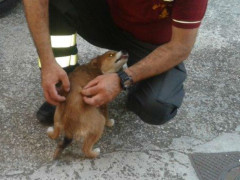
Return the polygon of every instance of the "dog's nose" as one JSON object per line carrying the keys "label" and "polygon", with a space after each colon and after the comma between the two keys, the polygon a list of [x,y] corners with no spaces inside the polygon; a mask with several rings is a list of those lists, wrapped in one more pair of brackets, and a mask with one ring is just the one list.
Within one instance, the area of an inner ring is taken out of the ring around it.
{"label": "dog's nose", "polygon": [[121,50],[121,52],[123,55],[127,55],[129,53],[125,50]]}

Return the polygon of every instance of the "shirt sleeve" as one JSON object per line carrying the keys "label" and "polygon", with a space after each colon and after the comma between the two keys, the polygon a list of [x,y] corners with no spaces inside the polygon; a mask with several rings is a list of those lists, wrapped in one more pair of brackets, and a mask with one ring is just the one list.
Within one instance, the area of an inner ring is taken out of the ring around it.
{"label": "shirt sleeve", "polygon": [[180,28],[189,29],[198,28],[200,25],[206,11],[208,0],[175,0],[174,3],[172,11],[172,25]]}

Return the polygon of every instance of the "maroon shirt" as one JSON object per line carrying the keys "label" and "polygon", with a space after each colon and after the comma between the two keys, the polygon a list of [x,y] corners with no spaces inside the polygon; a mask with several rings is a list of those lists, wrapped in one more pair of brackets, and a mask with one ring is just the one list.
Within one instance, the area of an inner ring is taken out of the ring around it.
{"label": "maroon shirt", "polygon": [[200,26],[201,22],[206,10],[208,0],[107,0],[110,8],[111,13],[115,23],[124,30],[129,32],[138,39],[148,43],[157,44],[162,44],[170,41],[172,33],[172,25],[176,27],[188,29],[196,28]]}

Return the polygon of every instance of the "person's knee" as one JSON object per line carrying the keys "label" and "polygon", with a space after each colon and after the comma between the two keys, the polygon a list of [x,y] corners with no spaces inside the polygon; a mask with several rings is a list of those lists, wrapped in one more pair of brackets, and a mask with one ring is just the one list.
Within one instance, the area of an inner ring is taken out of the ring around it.
{"label": "person's knee", "polygon": [[[135,98],[132,98],[131,104],[128,105],[129,109],[136,113],[141,119],[143,121],[149,124],[156,125],[160,125],[164,124],[173,118],[174,118],[177,113],[177,107],[174,105],[163,102],[161,102],[157,100],[152,98],[145,101],[142,101]],[[133,102],[134,100],[134,104]]]}
{"label": "person's knee", "polygon": [[172,119],[176,115],[177,111],[177,107],[171,104],[166,103],[162,102],[158,102],[157,100],[152,100],[152,101],[145,103],[142,107],[142,109],[140,115],[141,118],[144,122],[155,125],[161,125],[167,122]]}

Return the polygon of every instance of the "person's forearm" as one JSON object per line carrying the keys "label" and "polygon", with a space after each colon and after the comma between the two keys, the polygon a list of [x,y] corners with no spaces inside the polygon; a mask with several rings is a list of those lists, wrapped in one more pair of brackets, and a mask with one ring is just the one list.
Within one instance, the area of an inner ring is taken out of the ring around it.
{"label": "person's forearm", "polygon": [[172,26],[172,37],[170,42],[160,46],[147,56],[134,65],[126,69],[126,73],[131,76],[132,76],[133,80],[133,82],[137,82],[147,78],[149,78],[162,73],[174,67],[186,59],[189,55],[192,49],[196,39],[198,31],[198,28],[192,29],[183,29]]}
{"label": "person's forearm", "polygon": [[49,31],[49,6],[49,0],[23,0],[25,9],[26,16],[28,24],[30,30],[36,47],[40,58],[42,67],[47,66],[51,63],[55,61],[51,46]]}
{"label": "person's forearm", "polygon": [[128,75],[132,76],[134,83],[142,80],[162,73],[172,68],[180,63],[187,58],[190,52],[187,48],[179,46],[180,45],[172,45],[171,43],[167,43],[167,44],[161,46],[156,49],[151,53],[143,59],[141,60],[137,63],[125,70]]}

